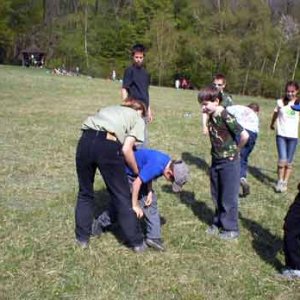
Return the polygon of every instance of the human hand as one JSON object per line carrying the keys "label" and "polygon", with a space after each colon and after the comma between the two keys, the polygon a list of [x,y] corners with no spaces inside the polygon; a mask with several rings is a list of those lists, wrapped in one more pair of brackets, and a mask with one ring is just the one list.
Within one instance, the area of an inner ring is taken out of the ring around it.
{"label": "human hand", "polygon": [[135,206],[132,207],[132,208],[136,214],[138,219],[142,218],[144,214],[143,211],[139,205]]}
{"label": "human hand", "polygon": [[205,126],[203,128],[203,133],[204,135],[208,135],[209,131],[208,132],[208,128],[209,127]]}
{"label": "human hand", "polygon": [[145,202],[145,206],[147,206],[147,207],[151,205],[152,202],[153,192],[152,190],[148,192],[147,198]]}
{"label": "human hand", "polygon": [[275,128],[274,124],[271,124],[270,127],[271,130],[275,130]]}

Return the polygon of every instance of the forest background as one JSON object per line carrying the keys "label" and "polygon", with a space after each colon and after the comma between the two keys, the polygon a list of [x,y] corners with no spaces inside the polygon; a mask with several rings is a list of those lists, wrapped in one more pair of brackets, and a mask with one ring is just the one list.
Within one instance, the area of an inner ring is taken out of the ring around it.
{"label": "forest background", "polygon": [[259,95],[273,98],[280,95],[287,80],[300,78],[299,58],[300,54],[300,0],[295,0],[0,0],[0,64],[20,64],[20,53],[26,47],[37,47],[46,52],[46,67],[51,68],[63,66],[70,71],[79,67],[81,73],[96,77],[109,78],[113,69],[117,71],[117,76],[121,79],[125,67],[129,64],[131,46],[137,42],[145,44],[148,49],[146,63],[151,76],[152,85],[172,86],[176,77],[184,76],[190,80],[196,89],[211,81],[212,74],[223,72],[228,78],[230,92],[236,94]]}

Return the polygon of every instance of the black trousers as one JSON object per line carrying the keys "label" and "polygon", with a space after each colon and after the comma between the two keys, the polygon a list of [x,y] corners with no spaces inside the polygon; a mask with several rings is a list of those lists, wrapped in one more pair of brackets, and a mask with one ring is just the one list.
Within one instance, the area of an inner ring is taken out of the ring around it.
{"label": "black trousers", "polygon": [[85,241],[89,240],[91,233],[91,228],[94,216],[95,205],[94,198],[94,191],[93,187],[95,174],[98,167],[103,178],[111,198],[111,203],[115,210],[118,223],[124,236],[125,242],[130,246],[140,245],[143,240],[140,226],[135,213],[132,209],[130,190],[125,169],[125,162],[122,153],[122,145],[118,142],[112,141],[106,139],[106,132],[90,130],[84,130],[77,147],[76,158],[76,166],[79,185],[79,189],[75,214],[75,219],[76,225],[75,232],[77,240]]}
{"label": "black trousers", "polygon": [[299,192],[294,201],[289,208],[289,209],[285,218],[284,227],[284,250],[286,265],[289,268],[293,269],[300,270],[300,194]]}

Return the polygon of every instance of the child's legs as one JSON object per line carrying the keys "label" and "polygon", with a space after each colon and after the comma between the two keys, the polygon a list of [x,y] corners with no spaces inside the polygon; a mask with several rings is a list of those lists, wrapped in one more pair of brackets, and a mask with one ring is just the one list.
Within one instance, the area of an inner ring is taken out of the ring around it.
{"label": "child's legs", "polygon": [[285,167],[287,164],[287,145],[286,138],[281,136],[276,135],[276,142],[278,157],[278,171],[277,169],[278,175],[278,179],[283,181],[284,177]]}
{"label": "child's legs", "polygon": [[217,227],[221,227],[219,216],[220,210],[220,206],[221,204],[219,200],[219,176],[218,165],[213,163],[210,169],[210,180],[211,196],[215,206],[215,213],[213,219],[213,224],[217,226]]}
{"label": "child's legs", "polygon": [[297,146],[298,140],[297,138],[288,138],[286,143],[287,147],[287,160],[288,164],[292,164],[294,157]]}
{"label": "child's legs", "polygon": [[284,251],[286,263],[286,266],[295,269],[300,270],[300,225],[299,227],[300,221],[300,194],[298,194],[293,204],[291,205],[285,218],[284,229]]}
{"label": "child's legs", "polygon": [[241,160],[240,165],[241,163],[240,178],[245,178],[247,177],[248,163],[248,158],[252,151],[255,145],[257,137],[257,134],[253,132],[247,130],[248,134],[249,132],[249,137],[248,141],[245,146],[241,149],[240,156]]}
{"label": "child's legs", "polygon": [[155,193],[153,192],[152,202],[150,206],[145,206],[145,202],[147,198],[146,196],[143,196],[141,200],[140,199],[140,204],[143,210],[144,214],[144,220],[146,227],[146,238],[155,239],[160,239],[161,237],[161,225],[159,212],[157,204],[157,198]]}
{"label": "child's legs", "polygon": [[221,196],[222,210],[220,214],[220,219],[222,226],[224,230],[233,231],[238,231],[238,197],[240,181],[240,161],[241,160],[237,159],[232,161],[228,161],[224,163],[221,169],[219,174],[220,178],[220,189]]}

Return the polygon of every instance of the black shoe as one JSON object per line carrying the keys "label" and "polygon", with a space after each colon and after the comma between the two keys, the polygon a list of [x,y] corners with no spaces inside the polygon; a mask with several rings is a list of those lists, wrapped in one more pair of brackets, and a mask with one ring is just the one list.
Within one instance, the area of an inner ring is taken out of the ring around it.
{"label": "black shoe", "polygon": [[242,187],[242,194],[239,196],[244,197],[245,197],[249,195],[250,193],[250,187],[248,183],[247,182],[246,178],[241,178],[240,181],[240,183]]}
{"label": "black shoe", "polygon": [[94,236],[100,237],[103,232],[103,229],[101,225],[97,220],[98,219],[94,219],[92,225],[91,235]]}
{"label": "black shoe", "polygon": [[147,245],[143,240],[143,243],[139,245],[133,247],[132,250],[137,253],[142,253],[147,249]]}
{"label": "black shoe", "polygon": [[146,244],[150,247],[154,248],[156,250],[161,251],[165,251],[165,247],[164,247],[162,242],[161,239],[153,239],[147,238],[146,240]]}

